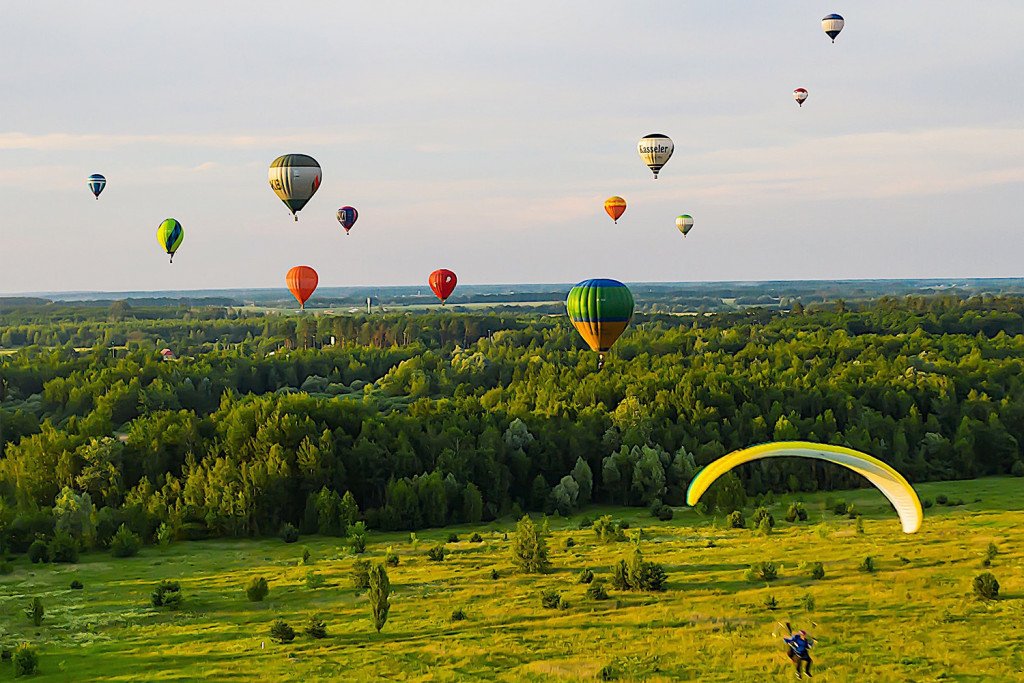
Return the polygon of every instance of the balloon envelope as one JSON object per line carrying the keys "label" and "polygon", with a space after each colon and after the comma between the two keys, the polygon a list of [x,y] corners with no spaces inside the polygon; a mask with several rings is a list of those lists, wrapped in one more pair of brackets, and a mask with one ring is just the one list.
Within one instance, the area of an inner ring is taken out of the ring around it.
{"label": "balloon envelope", "polygon": [[97,173],[89,176],[87,180],[87,185],[97,200],[106,185],[106,180],[104,176]]}
{"label": "balloon envelope", "polygon": [[618,196],[613,196],[604,201],[604,208],[607,214],[612,218],[615,223],[623,214],[626,209],[626,203],[624,199]]}
{"label": "balloon envelope", "polygon": [[268,176],[270,185],[276,194],[285,204],[294,215],[304,207],[320,186],[322,177],[321,169],[317,161],[308,155],[300,154],[286,154],[275,159],[270,166]]}
{"label": "balloon envelope", "polygon": [[802,107],[802,103],[808,98],[808,91],[803,88],[797,88],[793,91],[793,95],[796,102]]}
{"label": "balloon envelope", "polygon": [[441,300],[442,304],[450,297],[457,284],[457,278],[454,272],[447,269],[439,269],[432,272],[428,279],[429,285],[437,297]]}
{"label": "balloon envelope", "polygon": [[629,324],[634,308],[634,301],[630,291],[624,284],[616,280],[599,278],[586,280],[573,287],[569,293],[566,304],[567,310],[571,323],[593,351],[602,352],[608,351]]}
{"label": "balloon envelope", "polygon": [[300,307],[304,309],[304,304],[308,300],[315,290],[318,284],[318,276],[315,270],[311,267],[302,265],[291,268],[286,275],[286,284],[293,295],[300,304]]}
{"label": "balloon envelope", "polygon": [[638,144],[638,152],[642,160],[651,169],[656,179],[659,172],[672,156],[674,149],[674,144],[668,136],[657,133],[652,133],[641,139]]}
{"label": "balloon envelope", "polygon": [[692,228],[694,223],[693,219],[689,214],[684,214],[676,217],[676,227],[683,234],[684,238]]}
{"label": "balloon envelope", "polygon": [[836,38],[842,30],[845,24],[844,18],[838,14],[829,14],[822,19],[822,27],[825,33],[831,38],[834,44]]}
{"label": "balloon envelope", "polygon": [[349,206],[345,206],[338,209],[337,214],[338,221],[342,226],[347,235],[358,219],[358,211],[353,207]]}
{"label": "balloon envelope", "polygon": [[712,462],[699,472],[690,483],[687,493],[687,505],[694,506],[715,480],[737,466],[751,461],[769,457],[793,456],[817,459],[841,465],[861,474],[882,492],[895,508],[905,533],[914,533],[920,528],[923,518],[923,510],[917,494],[905,478],[889,465],[869,455],[841,446],[808,442],[793,441],[761,444],[726,455]]}
{"label": "balloon envelope", "polygon": [[183,239],[183,229],[180,223],[174,218],[166,218],[159,226],[157,230],[157,240],[160,245],[170,257],[171,262],[173,262],[173,256],[179,247]]}

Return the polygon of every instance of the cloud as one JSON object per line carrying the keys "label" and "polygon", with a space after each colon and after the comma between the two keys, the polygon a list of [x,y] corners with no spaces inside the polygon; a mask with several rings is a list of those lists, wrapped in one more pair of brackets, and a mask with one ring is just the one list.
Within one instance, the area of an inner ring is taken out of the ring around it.
{"label": "cloud", "polygon": [[303,145],[351,145],[371,139],[370,133],[326,133],[314,132],[287,135],[237,134],[106,134],[54,133],[33,134],[18,132],[0,133],[0,150],[22,150],[50,152],[91,151],[143,145],[204,148],[241,149],[262,148],[270,146],[283,147]]}

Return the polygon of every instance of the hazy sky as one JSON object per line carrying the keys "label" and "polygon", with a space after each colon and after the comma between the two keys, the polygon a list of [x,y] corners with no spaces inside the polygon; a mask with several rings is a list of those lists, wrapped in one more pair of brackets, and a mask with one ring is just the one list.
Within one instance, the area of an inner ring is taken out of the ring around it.
{"label": "hazy sky", "polygon": [[[450,267],[466,283],[569,282],[593,276],[636,281],[1024,275],[1024,99],[1022,95],[1024,2],[1015,1],[841,2],[600,2],[593,0],[542,2],[254,2],[99,3],[7,3],[0,35],[5,64],[0,76],[0,291],[133,290],[281,286],[287,268],[305,263],[318,269],[322,285],[419,284],[436,267]],[[323,167],[323,185],[295,223],[267,184],[267,166],[277,155],[294,152],[313,155]],[[648,132],[664,132],[675,141],[675,154],[656,182],[637,156],[636,141]],[[171,266],[155,241],[156,226],[171,215],[185,228],[185,241]],[[845,15],[846,27],[834,46],[821,31],[820,18],[831,11]],[[630,205],[617,227],[603,213],[602,200],[617,193]],[[359,208],[359,223],[345,238],[334,212],[345,203]],[[97,203],[84,183],[93,172],[105,173],[109,184]],[[692,213],[696,226],[685,241],[674,228],[674,217]],[[800,85],[811,93],[802,110],[790,95]]]}

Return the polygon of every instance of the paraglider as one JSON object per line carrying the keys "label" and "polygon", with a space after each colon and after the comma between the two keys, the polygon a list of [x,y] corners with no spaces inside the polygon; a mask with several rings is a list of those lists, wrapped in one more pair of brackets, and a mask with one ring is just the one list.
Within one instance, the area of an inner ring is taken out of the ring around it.
{"label": "paraglider", "polygon": [[315,290],[318,284],[318,276],[315,270],[308,266],[303,265],[291,268],[286,275],[286,284],[293,295],[300,304],[300,308],[304,310],[304,304],[308,300]]}
{"label": "paraglider", "polygon": [[808,91],[802,87],[800,88],[796,88],[793,92],[793,97],[801,108],[803,103],[808,97]]}
{"label": "paraglider", "polygon": [[269,182],[271,187],[277,195],[287,206],[297,222],[297,212],[301,210],[316,192],[321,183],[322,176],[320,167],[317,161],[308,155],[300,154],[288,154],[279,157],[272,162],[269,169]]}
{"label": "paraglider", "polygon": [[604,208],[606,212],[613,220],[613,222],[617,224],[617,220],[622,216],[626,209],[626,203],[624,199],[618,196],[613,196],[604,201]]}
{"label": "paraglider", "polygon": [[831,38],[833,43],[844,27],[845,22],[842,16],[838,14],[829,14],[822,19],[822,27],[825,33]]}
{"label": "paraglider", "polygon": [[349,206],[345,206],[338,209],[337,214],[337,219],[345,231],[346,236],[347,235],[358,219],[358,211],[353,207]]}
{"label": "paraglider", "polygon": [[180,223],[174,218],[166,218],[159,226],[157,232],[157,240],[160,245],[170,257],[170,262],[173,263],[173,257],[180,245],[183,239],[183,229]]}
{"label": "paraglider", "polygon": [[441,300],[442,305],[445,305],[446,300],[450,297],[456,286],[457,280],[455,273],[447,269],[439,269],[432,272],[428,279],[429,286],[437,297]]}
{"label": "paraglider", "polygon": [[692,216],[687,214],[683,214],[676,217],[676,227],[683,234],[684,238],[692,228],[694,223]]}
{"label": "paraglider", "polygon": [[862,475],[881,491],[895,508],[905,533],[914,533],[920,528],[923,518],[922,506],[917,494],[905,478],[889,465],[869,455],[841,446],[808,442],[790,441],[763,444],[733,452],[712,462],[699,472],[690,483],[687,493],[687,505],[694,506],[714,481],[738,465],[764,458],[790,456],[818,459],[844,466]]}
{"label": "paraglider", "polygon": [[604,355],[612,346],[629,324],[634,310],[634,301],[630,290],[621,282],[611,279],[589,279],[579,283],[570,290],[566,304],[567,312],[573,326],[592,350],[599,353],[599,369],[603,367]]}
{"label": "paraglider", "polygon": [[89,176],[87,180],[87,185],[97,200],[104,189],[107,181],[103,175],[97,173]]}
{"label": "paraglider", "polygon": [[642,160],[652,171],[656,180],[660,170],[670,159],[674,150],[674,144],[668,136],[656,133],[652,133],[641,139],[638,144],[638,152]]}

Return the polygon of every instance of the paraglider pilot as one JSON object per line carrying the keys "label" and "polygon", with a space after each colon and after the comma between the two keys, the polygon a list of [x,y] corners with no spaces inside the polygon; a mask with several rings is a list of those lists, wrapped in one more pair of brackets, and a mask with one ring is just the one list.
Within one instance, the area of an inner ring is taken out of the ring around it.
{"label": "paraglider pilot", "polygon": [[808,677],[812,677],[811,670],[812,660],[808,652],[812,646],[812,642],[808,637],[806,631],[801,630],[788,638],[784,638],[784,642],[790,647],[789,657],[794,663],[796,667],[796,677],[801,679],[801,665],[803,665],[804,672]]}

